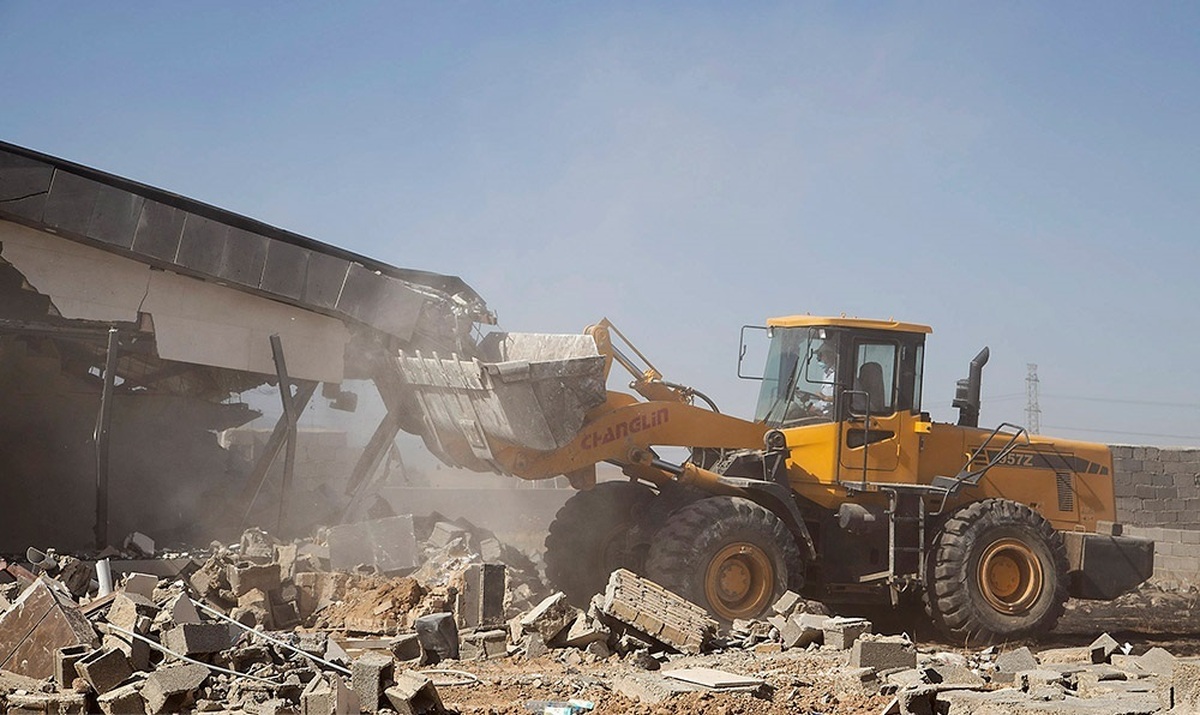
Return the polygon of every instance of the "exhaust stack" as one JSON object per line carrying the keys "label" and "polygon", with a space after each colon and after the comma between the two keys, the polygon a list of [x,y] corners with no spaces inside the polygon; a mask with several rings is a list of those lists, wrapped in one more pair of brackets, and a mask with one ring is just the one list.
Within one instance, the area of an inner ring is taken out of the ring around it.
{"label": "exhaust stack", "polygon": [[977,427],[980,413],[980,396],[982,371],[990,356],[989,348],[985,346],[971,361],[968,378],[958,380],[956,384],[956,396],[951,405],[959,410],[958,426]]}

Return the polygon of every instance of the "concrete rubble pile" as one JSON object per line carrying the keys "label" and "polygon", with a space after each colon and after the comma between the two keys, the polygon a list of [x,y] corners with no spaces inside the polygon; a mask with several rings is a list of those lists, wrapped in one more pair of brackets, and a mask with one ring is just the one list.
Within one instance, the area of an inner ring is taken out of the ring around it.
{"label": "concrete rubble pile", "polygon": [[91,567],[71,556],[35,553],[28,566],[5,563],[0,576],[0,713],[139,713],[227,711],[253,713],[389,713],[496,712],[492,698],[519,698],[533,712],[607,712],[606,701],[632,713],[702,711],[724,699],[737,712],[840,711],[895,713],[1135,713],[1200,711],[1200,660],[1182,659],[1159,647],[1134,656],[1133,649],[1104,634],[1089,646],[1032,652],[1027,646],[960,651],[920,647],[903,634],[880,634],[868,619],[832,615],[823,605],[786,592],[764,619],[739,619],[723,628],[695,604],[632,572],[618,569],[586,608],[575,607],[561,591],[540,598],[536,564],[485,532],[435,516],[401,523],[412,539],[407,552],[374,553],[362,535],[379,528],[394,535],[398,523],[357,525],[360,552],[349,570],[330,570],[355,553],[330,530],[319,540],[281,544],[260,530],[249,530],[235,547],[216,547],[176,575],[125,574],[108,595],[97,595]]}

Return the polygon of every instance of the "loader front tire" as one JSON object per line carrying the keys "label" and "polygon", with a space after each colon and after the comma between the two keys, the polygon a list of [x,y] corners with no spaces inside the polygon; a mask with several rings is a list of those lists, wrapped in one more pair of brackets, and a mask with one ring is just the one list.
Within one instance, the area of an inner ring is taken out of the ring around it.
{"label": "loader front tire", "polygon": [[651,500],[654,495],[649,488],[634,482],[612,481],[598,484],[590,490],[577,492],[558,511],[545,540],[545,558],[547,579],[576,606],[586,608],[592,596],[604,589],[611,572],[619,568],[637,569],[638,565],[628,549],[625,537],[635,521],[635,509]]}
{"label": "loader front tire", "polygon": [[646,560],[646,575],[664,587],[701,606],[727,624],[736,619],[758,617],[790,587],[800,588],[803,564],[796,541],[780,518],[762,506],[746,499],[733,497],[709,497],[691,503],[674,512],[653,538]]}
{"label": "loader front tire", "polygon": [[1004,499],[989,499],[969,504],[950,516],[936,537],[929,552],[926,606],[933,621],[949,637],[972,646],[1039,636],[1052,630],[1063,613],[1067,597],[1067,557],[1063,539],[1047,520],[1028,506]]}

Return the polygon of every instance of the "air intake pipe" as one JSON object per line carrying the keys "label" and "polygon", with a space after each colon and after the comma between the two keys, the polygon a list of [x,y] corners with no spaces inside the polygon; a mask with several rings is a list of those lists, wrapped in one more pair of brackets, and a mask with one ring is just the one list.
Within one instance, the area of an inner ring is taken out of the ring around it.
{"label": "air intake pipe", "polygon": [[951,406],[958,408],[959,413],[958,426],[977,427],[980,413],[980,396],[982,371],[990,356],[989,348],[985,346],[971,361],[968,378],[958,380],[956,384],[956,396]]}

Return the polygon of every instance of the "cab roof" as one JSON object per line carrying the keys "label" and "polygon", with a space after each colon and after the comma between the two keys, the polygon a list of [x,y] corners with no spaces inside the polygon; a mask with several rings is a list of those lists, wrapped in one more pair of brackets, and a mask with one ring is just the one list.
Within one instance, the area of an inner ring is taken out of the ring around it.
{"label": "cab roof", "polygon": [[843,317],[828,317],[805,315],[790,316],[771,318],[767,320],[767,325],[771,327],[838,327],[890,331],[912,333],[932,333],[931,327],[925,325],[888,320],[878,320]]}

